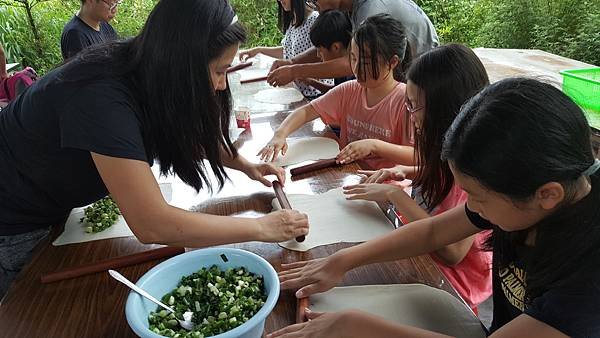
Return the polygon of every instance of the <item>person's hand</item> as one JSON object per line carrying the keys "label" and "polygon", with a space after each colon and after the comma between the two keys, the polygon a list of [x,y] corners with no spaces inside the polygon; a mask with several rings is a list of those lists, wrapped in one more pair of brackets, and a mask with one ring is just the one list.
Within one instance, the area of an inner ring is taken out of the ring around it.
{"label": "person's hand", "polygon": [[275,135],[257,154],[262,161],[270,162],[274,161],[278,158],[280,151],[282,157],[286,154],[288,147],[286,140],[286,138]]}
{"label": "person's hand", "polygon": [[296,298],[304,298],[316,293],[324,292],[336,286],[343,279],[344,275],[349,269],[339,262],[338,256],[334,255],[327,258],[304,261],[287,264],[282,264],[282,271],[278,272],[281,288],[285,290],[288,289],[296,290]]}
{"label": "person's hand", "polygon": [[366,200],[378,202],[385,202],[389,200],[389,194],[401,189],[399,187],[389,184],[358,184],[343,187],[344,193],[348,200]]}
{"label": "person's hand", "polygon": [[268,338],[275,338],[279,337],[284,338],[309,338],[332,337],[348,337],[349,323],[351,319],[351,311],[329,312],[325,313],[319,312],[314,312],[309,309],[306,309],[306,315],[309,321],[303,323],[291,325],[276,331],[266,336]]}
{"label": "person's hand", "polygon": [[375,146],[375,140],[369,139],[365,139],[352,142],[344,147],[337,156],[336,159],[338,163],[345,164],[350,163],[354,161],[362,159],[372,154],[374,150]]}
{"label": "person's hand", "polygon": [[257,47],[249,49],[240,51],[239,54],[239,60],[243,62],[244,61],[255,56],[256,54],[260,53],[260,47]]}
{"label": "person's hand", "polygon": [[359,170],[358,173],[365,176],[361,183],[382,183],[389,180],[403,181],[406,177],[407,167],[405,166],[399,165],[394,167],[382,169],[374,171],[370,170]]}
{"label": "person's hand", "polygon": [[285,65],[278,68],[272,71],[268,74],[267,81],[271,86],[275,87],[284,86],[295,80],[293,72],[293,65]]}
{"label": "person's hand", "polygon": [[247,176],[252,179],[260,182],[267,187],[271,187],[272,185],[271,181],[267,180],[264,176],[269,175],[275,175],[281,184],[285,184],[285,171],[283,168],[274,165],[270,163],[260,163],[258,164],[252,164],[244,171]]}
{"label": "person's hand", "polygon": [[295,210],[284,209],[284,210],[275,211],[257,219],[259,227],[260,240],[264,242],[280,242],[292,239],[304,235],[308,234],[309,227],[308,222],[308,216]]}
{"label": "person's hand", "polygon": [[269,70],[269,73],[283,66],[285,66],[292,65],[293,64],[292,60],[286,59],[276,59],[272,64]]}

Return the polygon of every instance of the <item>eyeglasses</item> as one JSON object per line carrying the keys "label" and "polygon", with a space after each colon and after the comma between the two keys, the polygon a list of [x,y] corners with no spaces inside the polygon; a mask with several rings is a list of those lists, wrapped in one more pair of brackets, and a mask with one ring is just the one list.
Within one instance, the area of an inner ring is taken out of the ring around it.
{"label": "eyeglasses", "polygon": [[318,9],[318,0],[305,0],[305,4],[309,7],[314,10]]}
{"label": "eyeglasses", "polygon": [[115,9],[115,8],[121,4],[122,4],[123,0],[113,1],[115,2],[109,2],[105,0],[102,0],[105,4],[109,6],[109,8],[111,11]]}
{"label": "eyeglasses", "polygon": [[407,111],[408,111],[410,115],[414,115],[417,112],[423,109],[425,107],[421,106],[417,107],[413,107],[409,100],[407,99],[406,99],[404,104]]}

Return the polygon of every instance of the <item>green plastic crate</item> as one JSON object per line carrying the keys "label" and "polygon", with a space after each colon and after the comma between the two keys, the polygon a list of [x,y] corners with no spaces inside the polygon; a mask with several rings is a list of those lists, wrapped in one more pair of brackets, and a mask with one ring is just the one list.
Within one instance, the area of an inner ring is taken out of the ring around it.
{"label": "green plastic crate", "polygon": [[566,70],[560,72],[563,76],[563,92],[572,98],[584,111],[591,127],[600,130],[600,67],[593,68]]}

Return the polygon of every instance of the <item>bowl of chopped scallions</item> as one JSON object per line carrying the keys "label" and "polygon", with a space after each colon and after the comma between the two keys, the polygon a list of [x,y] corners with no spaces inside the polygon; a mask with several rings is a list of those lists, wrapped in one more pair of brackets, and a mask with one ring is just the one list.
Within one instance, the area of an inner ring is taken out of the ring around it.
{"label": "bowl of chopped scallions", "polygon": [[[139,336],[145,338],[171,337],[178,338],[234,338],[258,338],[262,336],[266,317],[271,313],[278,299],[280,290],[277,274],[271,265],[260,256],[243,250],[228,248],[207,248],[188,252],[169,259],[154,267],[141,277],[136,284],[164,303],[175,309],[175,314],[170,313],[132,291],[128,297],[125,310],[128,323],[134,332]],[[192,321],[195,327],[190,331],[181,328],[176,319],[182,318],[182,314],[188,311],[193,312]]]}

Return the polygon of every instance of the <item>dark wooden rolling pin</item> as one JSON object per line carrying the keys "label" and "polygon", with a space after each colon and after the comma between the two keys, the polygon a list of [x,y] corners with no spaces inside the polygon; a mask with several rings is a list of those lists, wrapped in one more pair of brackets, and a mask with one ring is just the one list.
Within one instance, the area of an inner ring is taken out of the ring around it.
{"label": "dark wooden rolling pin", "polygon": [[309,172],[318,170],[338,165],[340,164],[336,163],[336,159],[334,158],[332,159],[320,160],[310,164],[294,168],[290,170],[290,174],[293,176],[304,174]]}
{"label": "dark wooden rolling pin", "polygon": [[240,81],[240,84],[245,84],[255,82],[263,81],[267,80],[268,77],[267,76],[263,76],[263,77],[252,78],[243,80]]}
{"label": "dark wooden rolling pin", "polygon": [[234,72],[238,70],[246,68],[252,65],[252,61],[246,61],[248,62],[243,62],[233,66],[229,67],[226,72],[229,73]]}
{"label": "dark wooden rolling pin", "polygon": [[156,249],[150,250],[134,254],[117,257],[85,265],[65,269],[44,275],[40,278],[42,283],[50,283],[78,277],[85,275],[101,272],[111,269],[115,269],[163,258],[174,256],[185,252],[185,248],[179,247],[164,247]]}
{"label": "dark wooden rolling pin", "polygon": [[308,308],[309,304],[309,299],[310,298],[307,297],[298,299],[297,300],[296,323],[303,323],[303,322],[307,321],[305,309]]}
{"label": "dark wooden rolling pin", "polygon": [[[278,180],[273,182],[273,187],[275,194],[276,198],[277,198],[282,209],[292,209],[291,205],[284,192],[281,184]],[[301,234],[301,236],[296,237],[296,241],[298,242],[302,242],[305,240],[305,236]]]}

